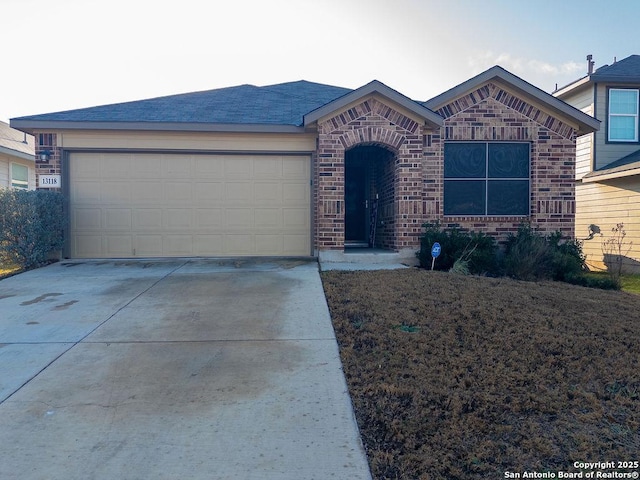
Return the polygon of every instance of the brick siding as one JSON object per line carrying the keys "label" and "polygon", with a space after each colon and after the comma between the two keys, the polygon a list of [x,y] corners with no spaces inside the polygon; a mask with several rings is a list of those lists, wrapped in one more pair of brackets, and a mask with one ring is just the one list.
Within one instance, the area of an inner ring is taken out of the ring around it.
{"label": "brick siding", "polygon": [[[487,233],[503,241],[523,222],[530,222],[533,228],[546,233],[561,231],[564,237],[573,238],[575,213],[575,129],[533,105],[492,83],[487,84],[441,108],[437,112],[446,119],[440,131],[427,131],[419,124],[375,98],[368,99],[344,112],[319,123],[317,159],[315,171],[316,196],[315,223],[317,229],[316,246],[319,250],[342,249],[344,245],[344,167],[345,151],[359,145],[378,145],[396,153],[392,171],[384,174],[394,176],[393,218],[389,218],[389,205],[381,205],[385,220],[377,235],[377,245],[394,250],[418,247],[423,223],[438,221],[442,224]],[[518,141],[531,143],[530,217],[443,216],[444,141]]]}
{"label": "brick siding", "polygon": [[[58,147],[57,138],[57,134],[46,132],[35,132],[35,169],[38,181],[36,188],[46,190],[59,191],[60,188],[41,187],[39,184],[39,176],[42,175],[62,174],[61,160],[62,156],[62,149]],[[40,161],[40,152],[48,151],[50,155],[49,160],[45,162]]]}

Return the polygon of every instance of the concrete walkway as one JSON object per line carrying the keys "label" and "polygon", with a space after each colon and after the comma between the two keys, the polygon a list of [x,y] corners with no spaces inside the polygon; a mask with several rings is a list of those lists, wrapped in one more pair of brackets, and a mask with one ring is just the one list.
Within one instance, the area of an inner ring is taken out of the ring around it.
{"label": "concrete walkway", "polygon": [[271,261],[161,260],[157,261],[93,261],[56,264],[0,281],[0,479],[174,479],[178,480],[255,479],[371,479],[361,444],[316,263],[293,260]]}

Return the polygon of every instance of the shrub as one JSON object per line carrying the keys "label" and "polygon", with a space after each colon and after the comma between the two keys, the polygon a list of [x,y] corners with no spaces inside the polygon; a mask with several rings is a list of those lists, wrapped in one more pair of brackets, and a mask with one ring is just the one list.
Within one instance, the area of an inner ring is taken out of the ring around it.
{"label": "shrub", "polygon": [[583,274],[573,275],[568,276],[563,280],[569,283],[586,287],[607,290],[620,290],[621,288],[620,282],[617,282],[608,276],[594,276]]}
{"label": "shrub", "polygon": [[32,268],[46,263],[52,253],[61,249],[63,244],[63,198],[61,193],[46,191],[29,191],[13,189],[0,189],[0,256],[6,262],[18,265],[23,268]]}
{"label": "shrub", "polygon": [[538,280],[549,279],[563,281],[573,277],[577,277],[585,271],[585,264],[581,244],[577,241],[568,241],[562,242],[562,235],[558,232],[545,236],[534,231],[530,225],[524,224],[519,227],[516,235],[510,234],[506,244],[503,266],[506,275],[520,280]]}
{"label": "shrub", "polygon": [[464,265],[464,270],[474,274],[492,273],[495,271],[497,247],[493,238],[481,233],[466,232],[458,228],[442,229],[439,223],[424,224],[424,232],[421,238],[421,246],[416,255],[419,259],[421,267],[430,269],[432,261],[431,252],[432,245],[437,241],[441,246],[441,253],[435,261],[434,269],[447,271],[452,269],[458,260],[458,269]]}

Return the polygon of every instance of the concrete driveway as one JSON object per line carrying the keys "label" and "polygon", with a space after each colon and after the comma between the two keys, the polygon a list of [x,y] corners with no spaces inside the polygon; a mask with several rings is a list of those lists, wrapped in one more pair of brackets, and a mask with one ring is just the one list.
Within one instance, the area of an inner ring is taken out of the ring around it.
{"label": "concrete driveway", "polygon": [[150,261],[94,261],[61,263],[0,280],[0,479],[181,479],[371,479],[357,430],[316,263],[293,260],[272,261],[183,259]]}

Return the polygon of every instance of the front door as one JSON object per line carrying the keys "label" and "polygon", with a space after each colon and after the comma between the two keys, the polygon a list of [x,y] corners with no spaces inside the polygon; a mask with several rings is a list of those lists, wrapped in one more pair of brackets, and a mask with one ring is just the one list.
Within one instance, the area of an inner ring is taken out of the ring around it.
{"label": "front door", "polygon": [[364,247],[369,246],[367,226],[368,205],[367,184],[367,172],[366,163],[356,158],[345,161],[345,243],[354,246],[360,246]]}

